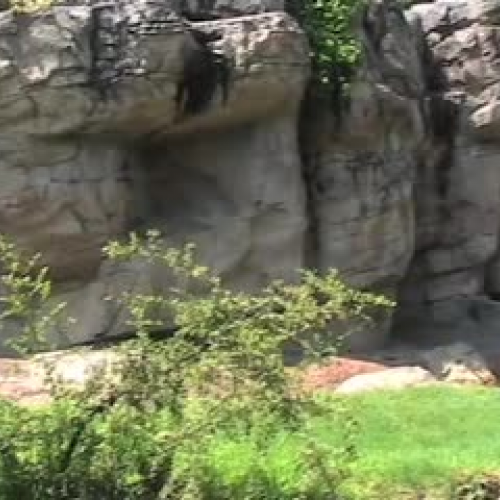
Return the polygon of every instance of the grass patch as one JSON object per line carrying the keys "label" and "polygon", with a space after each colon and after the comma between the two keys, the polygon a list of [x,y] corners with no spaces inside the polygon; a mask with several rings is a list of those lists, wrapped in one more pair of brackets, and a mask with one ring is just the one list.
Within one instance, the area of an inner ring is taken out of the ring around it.
{"label": "grass patch", "polygon": [[[500,433],[498,429],[498,416],[500,412],[500,391],[494,389],[472,388],[441,388],[433,387],[391,392],[379,392],[342,398],[342,404],[354,413],[359,423],[359,432],[355,439],[358,456],[352,467],[352,477],[346,484],[347,491],[357,499],[383,498],[389,494],[393,498],[405,498],[403,491],[444,491],[465,472],[484,472],[500,470]],[[267,470],[281,483],[296,484],[300,483],[303,472],[296,462],[298,451],[293,434],[278,434],[270,436],[268,452],[265,456],[254,453],[248,441],[239,443],[221,438],[213,449],[210,459],[213,466],[226,481],[235,481],[257,464],[265,462]],[[310,423],[314,432],[327,447],[337,449],[344,438],[342,416],[336,415],[333,419],[323,418]]]}
{"label": "grass patch", "polygon": [[[426,492],[426,500],[455,500],[472,497],[455,496],[450,493],[456,481],[463,477],[500,472],[500,434],[497,429],[500,410],[500,390],[489,388],[428,387],[401,391],[378,392],[342,397],[324,396],[331,412],[309,419],[302,428],[284,427],[280,420],[259,419],[249,428],[224,427],[217,431],[205,442],[193,443],[172,456],[172,468],[189,477],[202,475],[203,493],[196,498],[230,500],[336,500],[418,499],[417,492]],[[81,447],[77,450],[67,477],[69,485],[82,483],[87,488],[103,491],[103,483],[112,485],[104,498],[125,500],[156,499],[155,495],[146,496],[139,480],[150,474],[155,462],[171,452],[161,436],[171,433],[176,436],[176,426],[168,412],[162,410],[148,414],[125,407],[118,407],[111,413],[89,424]],[[68,441],[82,417],[78,407],[69,402],[60,401],[52,406],[29,409],[7,404],[0,404],[0,442],[4,445],[16,439],[17,461],[4,455],[0,461],[0,500],[9,500],[16,497],[47,500],[69,498],[45,494],[33,495],[32,482],[43,488],[60,462]],[[345,496],[337,497],[320,485],[308,457],[312,441],[321,445],[321,450],[334,467],[348,468],[347,479],[340,490]],[[339,451],[344,448],[346,436],[355,443],[356,458],[348,463]],[[353,414],[359,426],[354,434],[347,429]],[[489,496],[473,496],[481,500]],[[83,495],[81,499],[96,498]]]}
{"label": "grass patch", "polygon": [[[358,440],[360,458],[355,469],[358,482],[369,481],[424,488],[447,484],[463,470],[478,471],[500,469],[500,436],[497,417],[500,407],[500,392],[495,389],[483,389],[423,388],[404,392],[375,394],[354,398],[349,404],[359,417],[361,429]],[[328,434],[323,422],[321,427],[326,439]]]}

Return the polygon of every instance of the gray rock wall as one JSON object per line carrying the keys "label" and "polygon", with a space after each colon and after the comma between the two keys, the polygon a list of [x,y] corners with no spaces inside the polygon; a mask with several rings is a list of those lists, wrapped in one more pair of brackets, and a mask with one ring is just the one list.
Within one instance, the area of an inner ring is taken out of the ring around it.
{"label": "gray rock wall", "polygon": [[[56,280],[57,299],[68,300],[70,314],[78,320],[62,343],[78,342],[123,331],[126,317],[106,296],[125,290],[162,291],[169,285],[168,275],[136,261],[124,267],[104,260],[100,249],[107,240],[152,227],[162,230],[174,245],[191,240],[198,245],[200,258],[215,268],[231,287],[254,290],[276,277],[293,280],[299,267],[337,268],[352,285],[382,292],[400,300],[392,326],[392,336],[431,339],[457,335],[484,337],[498,327],[498,310],[495,300],[500,293],[500,177],[498,136],[500,132],[499,3],[492,0],[441,0],[416,5],[404,14],[392,0],[373,0],[359,32],[365,54],[349,89],[349,104],[335,110],[306,93],[310,72],[307,39],[280,1],[119,1],[108,3],[83,2],[60,4],[41,14],[23,15],[7,11],[0,14],[0,231],[13,237],[24,248],[42,253]],[[387,340],[392,320],[385,318],[373,332],[362,332],[352,346],[359,349],[371,348]]]}
{"label": "gray rock wall", "polygon": [[130,230],[161,229],[173,244],[196,242],[200,259],[214,267],[233,288],[257,289],[275,277],[294,279],[296,270],[304,266],[304,247],[307,224],[306,201],[297,135],[297,116],[309,74],[308,43],[295,21],[283,12],[268,13],[265,4],[249,17],[245,8],[228,19],[191,24],[184,21],[185,7],[165,2],[131,2],[56,6],[45,13],[27,16],[6,12],[0,13],[0,178],[0,232],[10,235],[26,250],[41,252],[56,281],[57,299],[64,299],[77,323],[62,342],[77,342],[123,330],[126,318],[113,302],[103,300],[110,294],[117,295],[124,290],[157,291],[167,288],[170,277],[141,263],[121,266],[104,261],[101,249],[105,241],[127,234]]}
{"label": "gray rock wall", "polygon": [[432,132],[420,157],[414,188],[416,223],[416,248],[409,271],[401,287],[397,329],[413,338],[435,339],[457,337],[474,341],[493,341],[498,330],[498,305],[490,300],[498,297],[497,261],[500,214],[500,181],[498,135],[496,128],[497,89],[499,82],[499,1],[447,1],[441,0],[430,4],[413,6],[407,18],[421,26],[429,50],[434,78],[428,82],[429,115]]}

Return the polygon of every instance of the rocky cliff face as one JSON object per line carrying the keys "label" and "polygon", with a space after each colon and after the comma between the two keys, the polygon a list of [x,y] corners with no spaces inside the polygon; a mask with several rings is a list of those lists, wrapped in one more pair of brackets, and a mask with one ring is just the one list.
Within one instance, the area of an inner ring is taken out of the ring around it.
{"label": "rocky cliff face", "polygon": [[398,325],[414,337],[442,338],[459,336],[475,342],[494,341],[499,322],[498,289],[498,255],[500,185],[498,136],[498,92],[500,81],[500,16],[500,2],[492,0],[476,1],[442,1],[414,6],[408,13],[409,22],[423,33],[428,55],[424,63],[427,68],[427,143],[420,151],[414,186],[414,201],[416,224],[416,243],[411,265],[401,286]]}
{"label": "rocky cliff face", "polygon": [[[415,6],[405,13],[389,0],[373,0],[360,30],[364,51],[363,63],[351,84],[349,104],[335,111],[319,106],[306,92],[310,72],[307,39],[279,0],[194,2],[119,0],[108,3],[66,3],[34,16],[0,12],[0,229],[29,250],[41,252],[53,271],[59,299],[67,300],[77,323],[63,342],[77,342],[122,331],[125,315],[104,297],[126,289],[145,291],[165,289],[169,277],[139,262],[124,266],[104,261],[100,247],[111,238],[153,227],[165,232],[172,243],[196,242],[202,260],[213,266],[232,287],[256,289],[274,277],[293,279],[299,267],[338,268],[351,283],[390,294],[401,301],[392,327],[393,335],[434,339],[459,332],[469,336],[489,333],[500,317],[500,309],[493,300],[500,292],[500,256],[497,249],[500,224],[500,153],[499,54],[500,1],[444,0]],[[357,348],[369,348],[386,340],[390,325],[386,323],[353,344]]]}

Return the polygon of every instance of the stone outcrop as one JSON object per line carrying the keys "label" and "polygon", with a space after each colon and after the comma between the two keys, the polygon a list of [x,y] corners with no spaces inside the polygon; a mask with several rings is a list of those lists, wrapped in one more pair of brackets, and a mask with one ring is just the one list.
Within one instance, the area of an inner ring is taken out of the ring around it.
{"label": "stone outcrop", "polygon": [[[369,18],[372,22],[360,32],[364,55],[363,63],[354,77],[349,90],[349,101],[336,114],[313,101],[305,114],[302,137],[310,200],[312,262],[322,270],[334,267],[353,285],[373,289],[393,297],[397,296],[398,285],[406,274],[415,249],[415,231],[413,188],[419,149],[425,141],[425,125],[424,102],[426,85],[423,61],[424,49],[420,35],[408,24],[401,11],[390,2],[377,1],[371,3]],[[351,339],[353,349],[369,349],[382,344],[390,327],[389,317],[374,330],[357,332]]]}
{"label": "stone outcrop", "polygon": [[126,317],[114,303],[103,299],[124,290],[159,291],[168,287],[169,275],[141,262],[121,265],[104,260],[101,245],[132,230],[158,228],[176,245],[190,240],[198,245],[200,259],[213,267],[231,287],[255,290],[273,278],[295,279],[298,267],[337,268],[352,285],[385,293],[399,300],[395,318],[381,318],[376,329],[357,334],[352,347],[364,350],[384,343],[392,324],[393,336],[437,343],[463,337],[474,344],[493,342],[500,315],[500,256],[498,239],[500,230],[500,92],[500,2],[493,0],[439,0],[415,5],[404,13],[393,0],[372,0],[359,27],[364,57],[345,95],[340,94],[330,108],[308,91],[310,68],[308,40],[281,0],[142,1],[122,0],[104,3],[83,0],[61,3],[37,15],[0,12],[0,232],[10,235],[26,250],[41,252],[55,279],[57,298],[68,301],[70,314],[78,320],[61,343],[72,343],[123,331]]}
{"label": "stone outcrop", "polygon": [[378,289],[397,297],[398,307],[392,323],[392,337],[432,345],[466,340],[487,354],[489,363],[497,363],[500,353],[497,331],[500,318],[498,274],[500,212],[500,172],[498,168],[498,90],[500,83],[500,1],[437,0],[414,5],[402,16],[394,2],[372,1],[368,17],[370,24],[361,31],[364,48],[364,63],[352,85],[349,107],[340,122],[331,117],[316,120],[318,128],[306,138],[306,166],[311,173],[309,187],[315,233],[316,264],[321,268],[336,267],[356,285]]}
{"label": "stone outcrop", "polygon": [[497,121],[500,54],[498,40],[500,21],[498,17],[499,1],[442,1],[429,4],[415,5],[407,14],[408,20],[422,31],[428,51],[427,64],[428,71],[427,92],[431,130],[426,146],[422,148],[414,186],[416,233],[416,244],[411,266],[401,287],[398,326],[414,337],[450,339],[459,338],[481,344],[493,339],[500,318],[498,306],[491,299],[498,298],[498,245],[500,214],[500,177]]}
{"label": "stone outcrop", "polygon": [[0,179],[0,231],[12,236],[24,249],[41,252],[58,285],[58,298],[69,302],[69,313],[78,321],[66,340],[73,342],[123,329],[123,318],[113,303],[103,299],[124,290],[148,291],[166,288],[167,277],[142,263],[120,266],[103,261],[101,249],[104,242],[132,231],[154,227],[168,233],[172,245],[190,240],[200,247],[200,259],[214,267],[232,287],[258,288],[274,277],[292,278],[296,269],[303,266],[304,235],[307,225],[306,200],[297,140],[297,115],[309,73],[308,46],[304,35],[292,18],[281,12],[188,24],[168,2],[133,2],[55,7],[42,14],[26,16],[6,11],[0,17],[1,72],[0,77]]}

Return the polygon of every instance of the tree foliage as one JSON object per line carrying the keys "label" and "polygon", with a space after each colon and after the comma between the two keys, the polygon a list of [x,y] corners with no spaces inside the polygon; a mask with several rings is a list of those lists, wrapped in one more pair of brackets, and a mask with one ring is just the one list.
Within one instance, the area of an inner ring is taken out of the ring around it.
{"label": "tree foliage", "polygon": [[[174,284],[168,293],[155,295],[125,295],[119,299],[128,307],[131,323],[138,337],[116,349],[116,362],[110,375],[92,378],[84,389],[74,390],[55,385],[53,405],[29,411],[12,405],[0,406],[0,500],[19,497],[34,500],[104,499],[108,500],[225,499],[255,500],[263,498],[281,500],[334,499],[353,451],[348,440],[335,458],[322,452],[321,444],[308,431],[308,422],[325,409],[321,402],[304,392],[285,368],[282,352],[285,341],[301,342],[307,348],[312,337],[321,333],[332,319],[361,318],[369,322],[372,311],[393,305],[384,298],[350,289],[332,272],[323,277],[305,271],[297,285],[276,281],[257,294],[230,291],[205,267],[196,262],[192,245],[177,249],[166,248],[158,233],[151,231],[145,240],[134,235],[125,243],[114,242],[107,246],[106,253],[110,258],[120,260],[141,259],[162,264],[172,271]],[[270,438],[281,432],[288,433],[301,443],[297,464],[301,479],[291,484],[261,464],[236,480],[221,475],[211,465],[210,452],[219,439],[249,440],[264,457]],[[165,342],[154,342],[149,335],[152,330],[165,325],[166,320],[177,326],[175,334]],[[26,281],[30,286],[13,292],[29,295],[49,278],[45,272],[40,280]],[[16,261],[12,246],[6,246],[8,260]]]}

